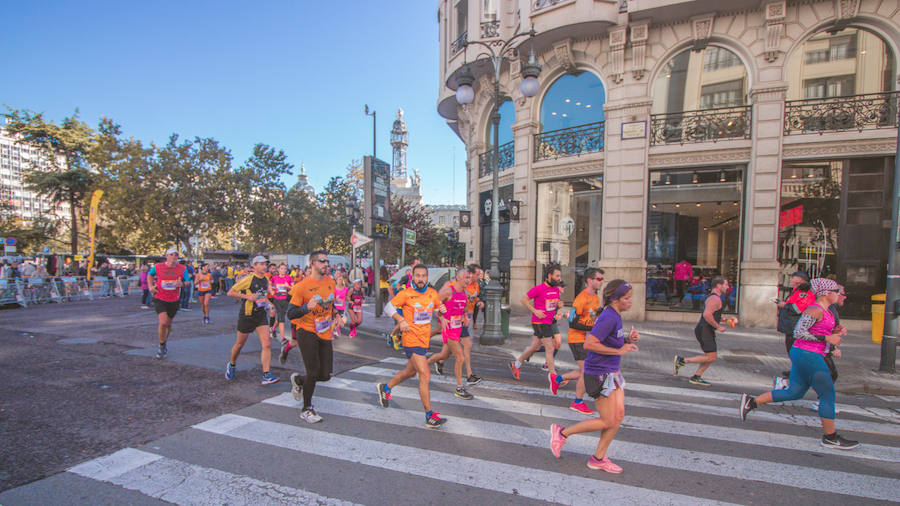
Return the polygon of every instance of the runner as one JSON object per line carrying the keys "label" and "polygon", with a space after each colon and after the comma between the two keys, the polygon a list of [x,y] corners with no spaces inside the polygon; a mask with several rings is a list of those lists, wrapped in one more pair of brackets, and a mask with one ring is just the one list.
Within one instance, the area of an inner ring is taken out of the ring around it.
{"label": "runner", "polygon": [[594,411],[583,401],[585,391],[584,376],[584,361],[587,356],[584,346],[585,340],[585,333],[593,328],[594,322],[602,307],[602,303],[598,294],[601,288],[603,280],[603,271],[595,268],[587,268],[584,273],[586,288],[573,300],[573,307],[569,319],[569,328],[567,336],[568,345],[579,368],[563,375],[564,381],[577,380],[574,399],[570,406],[572,410],[588,415],[593,415]]}
{"label": "runner", "polygon": [[281,379],[270,373],[271,348],[267,313],[270,303],[267,297],[269,290],[269,281],[265,278],[267,260],[264,256],[257,256],[252,259],[253,272],[241,278],[229,291],[227,296],[242,300],[238,312],[236,341],[232,348],[229,362],[226,366],[225,378],[229,380],[234,379],[236,367],[236,361],[250,333],[255,331],[260,339],[261,347],[260,357],[263,373],[261,381],[262,385],[277,383]]}
{"label": "runner", "polygon": [[285,332],[285,318],[287,309],[289,305],[288,295],[293,285],[293,279],[288,273],[288,269],[286,264],[282,263],[277,268],[276,274],[270,278],[270,288],[272,295],[272,301],[275,307],[278,336],[281,338],[282,346],[287,339]]}
{"label": "runner", "polygon": [[465,288],[474,273],[474,269],[462,268],[457,270],[455,280],[446,282],[439,292],[439,296],[448,310],[440,316],[440,332],[443,342],[442,350],[428,359],[428,366],[434,364],[436,372],[443,375],[442,361],[448,359],[451,353],[455,356],[454,371],[457,387],[454,395],[458,398],[470,400],[474,397],[464,388],[462,380],[462,369],[466,358],[461,341],[462,333],[467,327],[466,307],[468,298]]}
{"label": "runner", "polygon": [[527,347],[516,361],[509,363],[509,367],[515,379],[520,380],[521,363],[526,360],[543,345],[549,371],[548,380],[551,392],[556,395],[559,387],[563,381],[562,376],[557,374],[553,359],[554,346],[553,341],[552,323],[560,316],[559,307],[559,285],[561,281],[561,270],[558,264],[550,264],[546,270],[543,282],[529,290],[520,302],[533,314],[531,320],[534,333],[531,344]]}
{"label": "runner", "polygon": [[315,412],[312,401],[316,383],[330,380],[333,366],[333,353],[332,330],[335,325],[340,326],[344,324],[342,317],[336,312],[333,304],[335,285],[334,281],[329,275],[329,263],[327,252],[323,250],[317,250],[309,254],[311,265],[310,275],[291,289],[290,306],[287,313],[296,332],[296,338],[306,373],[305,377],[296,372],[291,375],[292,393],[295,400],[300,400],[302,395],[303,405],[300,418],[308,423],[319,423],[323,419]]}
{"label": "runner", "polygon": [[353,284],[349,294],[349,311],[346,313],[349,315],[350,325],[349,337],[354,338],[357,334],[357,328],[362,322],[362,307],[365,300],[365,290],[362,286],[362,279],[358,278],[353,280]]}
{"label": "runner", "polygon": [[[346,303],[348,297],[349,287],[346,282],[346,275],[343,270],[338,270],[335,274],[334,306],[336,311],[340,316],[345,317]],[[341,326],[335,326],[333,331],[334,337],[340,337],[341,333]]]}
{"label": "runner", "polygon": [[198,296],[197,297],[202,309],[203,317],[203,324],[211,324],[209,316],[209,302],[213,285],[212,282],[212,276],[210,272],[208,264],[202,263],[200,267],[201,272],[196,275],[195,281],[195,285],[197,289]]}
{"label": "runner", "polygon": [[[790,354],[794,340],[794,329],[803,311],[815,300],[815,296],[810,290],[808,275],[802,271],[795,271],[789,278],[789,284],[792,291],[786,300],[772,299],[778,305],[778,319],[777,328],[785,337],[785,345],[786,353]],[[787,389],[790,370],[782,372],[781,376],[775,376],[773,383],[773,389]]]}
{"label": "runner", "polygon": [[[704,355],[700,355],[686,358],[678,355],[674,356],[674,375],[678,374],[679,370],[687,363],[700,363],[695,375],[690,378],[689,383],[701,386],[709,386],[711,383],[703,379],[702,375],[717,359],[716,331],[723,332],[727,329],[721,323],[722,312],[724,309],[724,296],[728,290],[728,280],[721,276],[715,276],[710,283],[712,293],[706,298],[704,311],[694,330],[695,336],[699,343]],[[729,318],[729,323],[733,328],[737,322],[737,318]]]}
{"label": "runner", "polygon": [[437,428],[447,421],[431,409],[429,386],[430,372],[426,357],[431,331],[432,312],[444,313],[446,309],[436,291],[428,285],[428,269],[424,264],[418,264],[411,270],[414,286],[403,289],[386,305],[385,310],[399,325],[402,331],[402,345],[408,361],[405,369],[397,373],[387,384],[379,383],[377,385],[381,407],[388,408],[391,389],[404,381],[418,374],[419,380],[419,395],[425,411],[425,423],[428,428]]}
{"label": "runner", "polygon": [[835,281],[823,278],[816,278],[810,281],[811,289],[817,299],[803,311],[794,331],[794,341],[790,354],[792,364],[788,390],[773,390],[754,398],[746,393],[742,395],[740,410],[741,419],[745,421],[749,412],[767,403],[801,399],[811,386],[819,396],[818,412],[824,432],[820,443],[825,447],[847,450],[857,448],[860,442],[846,439],[838,435],[835,429],[835,392],[832,377],[824,358],[830,345],[839,347],[847,330],[835,325],[834,316],[827,308],[839,300],[840,287]]}
{"label": "runner", "polygon": [[159,347],[155,358],[164,359],[167,355],[167,341],[170,334],[173,319],[179,310],[181,296],[180,289],[190,283],[190,278],[184,265],[178,262],[178,252],[175,248],[171,248],[166,251],[166,261],[152,265],[148,273],[148,285],[153,298],[154,306],[158,316],[158,333]]}
{"label": "runner", "polygon": [[584,348],[588,351],[584,366],[584,381],[587,393],[594,398],[598,417],[579,422],[566,428],[553,423],[550,428],[550,444],[553,455],[558,458],[568,437],[574,434],[600,431],[601,435],[596,451],[588,460],[587,467],[616,474],[624,471],[605,455],[625,415],[625,381],[620,370],[621,357],[628,353],[638,351],[637,343],[639,336],[632,326],[630,333],[623,332],[621,314],[632,306],[633,289],[625,280],[617,279],[608,283],[603,293],[606,306],[586,338]]}

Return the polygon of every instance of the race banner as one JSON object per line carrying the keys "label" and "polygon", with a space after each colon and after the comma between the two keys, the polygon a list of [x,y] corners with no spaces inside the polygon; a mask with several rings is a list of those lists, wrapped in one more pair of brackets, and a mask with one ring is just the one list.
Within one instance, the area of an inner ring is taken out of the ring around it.
{"label": "race banner", "polygon": [[90,280],[92,276],[92,269],[94,261],[95,251],[95,233],[99,202],[103,194],[103,190],[95,190],[92,195],[90,206],[89,219],[89,235],[88,254],[87,275],[87,279]]}

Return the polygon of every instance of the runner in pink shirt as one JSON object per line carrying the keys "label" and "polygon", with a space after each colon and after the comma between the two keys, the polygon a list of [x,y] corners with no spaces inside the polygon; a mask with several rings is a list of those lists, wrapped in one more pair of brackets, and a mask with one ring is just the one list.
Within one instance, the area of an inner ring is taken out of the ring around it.
{"label": "runner in pink shirt", "polygon": [[[343,315],[346,309],[349,287],[346,281],[346,274],[340,270],[336,270],[334,274],[335,283],[334,298],[334,308],[339,314]],[[335,326],[333,330],[333,337],[339,337],[341,334],[341,327]]]}
{"label": "runner in pink shirt", "polygon": [[287,265],[283,263],[278,266],[277,271],[270,279],[270,289],[272,292],[272,300],[276,313],[276,320],[278,327],[279,335],[283,344],[287,338],[285,332],[285,317],[289,304],[289,293],[293,285],[293,277],[289,274]]}
{"label": "runner in pink shirt", "polygon": [[463,331],[468,324],[466,310],[468,299],[466,288],[475,272],[467,268],[458,268],[455,280],[446,282],[438,294],[447,309],[440,317],[443,346],[440,352],[431,356],[428,361],[429,367],[435,364],[437,374],[442,374],[442,368],[438,365],[452,353],[455,359],[454,370],[457,385],[455,397],[466,400],[470,400],[474,397],[466,391],[462,381],[462,371],[466,357],[461,342]]}
{"label": "runner in pink shirt", "polygon": [[531,343],[522,353],[516,361],[509,363],[510,369],[515,379],[520,380],[521,364],[525,361],[542,346],[544,346],[547,366],[549,370],[548,377],[551,392],[556,395],[558,388],[564,381],[561,375],[557,374],[553,359],[554,345],[553,341],[554,335],[552,324],[561,317],[562,311],[560,299],[561,270],[559,264],[551,264],[545,271],[544,282],[532,288],[522,297],[521,302],[532,314],[533,339]]}

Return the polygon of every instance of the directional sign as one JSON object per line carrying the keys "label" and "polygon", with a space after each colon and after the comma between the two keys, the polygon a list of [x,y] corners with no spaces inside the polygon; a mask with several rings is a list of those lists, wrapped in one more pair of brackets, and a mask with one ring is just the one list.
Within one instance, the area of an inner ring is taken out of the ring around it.
{"label": "directional sign", "polygon": [[49,254],[50,252],[50,248],[48,247],[43,247],[42,249],[42,253],[45,254]]}
{"label": "directional sign", "polygon": [[357,231],[351,237],[350,242],[354,247],[358,248],[372,241],[373,239]]}
{"label": "directional sign", "polygon": [[404,241],[406,244],[415,245],[416,243],[416,231],[414,230],[403,228]]}

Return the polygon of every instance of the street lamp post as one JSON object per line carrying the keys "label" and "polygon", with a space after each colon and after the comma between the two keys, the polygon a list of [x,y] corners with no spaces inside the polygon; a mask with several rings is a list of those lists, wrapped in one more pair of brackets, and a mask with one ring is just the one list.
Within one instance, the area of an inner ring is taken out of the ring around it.
{"label": "street lamp post", "polygon": [[896,353],[898,330],[900,305],[900,108],[898,108],[897,124],[898,130],[897,141],[898,143],[895,156],[892,209],[892,223],[888,243],[888,269],[885,304],[884,309],[884,322],[879,369],[880,372],[894,373],[896,369]]}
{"label": "street lamp post", "polygon": [[[493,129],[491,213],[491,238],[489,268],[490,281],[484,288],[485,314],[485,323],[480,342],[485,345],[499,345],[504,343],[505,337],[501,329],[501,307],[502,287],[499,283],[499,166],[500,78],[502,65],[505,60],[515,56],[516,49],[513,43],[525,36],[534,37],[536,31],[532,31],[520,33],[505,41],[497,49],[480,41],[471,41],[466,43],[463,50],[467,50],[469,45],[478,45],[484,48],[474,63],[485,61],[491,64],[493,72],[493,111],[491,117]],[[522,69],[523,80],[519,89],[525,97],[534,97],[539,90],[538,76],[541,69],[535,57],[532,45],[527,62]],[[456,94],[457,102],[464,105],[471,103],[474,98],[474,76],[466,63],[459,71],[456,77],[457,88]]]}
{"label": "street lamp post", "polygon": [[[356,196],[351,194],[347,201],[345,203],[345,211],[351,225],[351,238],[356,234],[356,230],[358,219],[360,215],[360,210]],[[356,257],[355,253],[356,247],[351,241],[351,258],[350,273],[356,268]]]}

